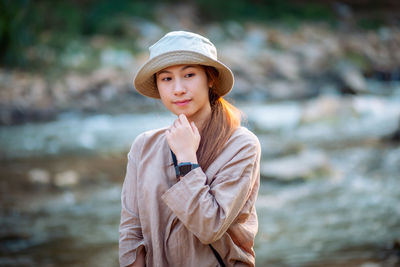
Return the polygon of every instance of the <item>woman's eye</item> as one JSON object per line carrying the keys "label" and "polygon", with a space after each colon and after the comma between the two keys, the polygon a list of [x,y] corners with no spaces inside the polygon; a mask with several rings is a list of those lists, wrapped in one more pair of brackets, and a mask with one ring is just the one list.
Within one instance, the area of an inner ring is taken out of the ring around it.
{"label": "woman's eye", "polygon": [[186,73],[185,78],[189,78],[194,76],[196,74],[192,73],[188,73],[190,74],[187,74]]}
{"label": "woman's eye", "polygon": [[165,77],[161,78],[161,81],[169,81],[172,79],[169,77]]}

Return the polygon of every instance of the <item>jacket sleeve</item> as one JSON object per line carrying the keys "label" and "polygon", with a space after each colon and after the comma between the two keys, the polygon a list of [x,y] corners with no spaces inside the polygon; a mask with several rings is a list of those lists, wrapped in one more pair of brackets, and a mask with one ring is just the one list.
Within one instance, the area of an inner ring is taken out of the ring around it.
{"label": "jacket sleeve", "polygon": [[[257,139],[256,142],[247,142],[244,144],[236,144],[237,148],[233,155],[218,172],[210,185],[207,185],[207,177],[201,168],[194,169],[162,195],[162,199],[186,227],[190,231],[204,244],[210,244],[221,238],[236,218],[248,199],[253,186],[259,177],[260,146]],[[234,149],[231,144],[230,149]]]}
{"label": "jacket sleeve", "polygon": [[137,139],[128,154],[128,161],[125,179],[122,187],[121,200],[121,219],[119,229],[120,236],[119,239],[119,256],[120,266],[126,266],[131,264],[135,261],[140,249],[144,249],[144,243],[138,209],[137,197],[136,195],[137,175],[136,166],[138,150]]}

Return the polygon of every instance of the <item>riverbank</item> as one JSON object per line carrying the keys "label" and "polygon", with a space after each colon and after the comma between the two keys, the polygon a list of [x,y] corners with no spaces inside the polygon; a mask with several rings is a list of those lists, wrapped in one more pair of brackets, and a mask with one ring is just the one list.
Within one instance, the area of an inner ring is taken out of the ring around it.
{"label": "riverbank", "polygon": [[[363,148],[359,147],[337,151],[330,154],[330,158],[343,173],[341,177],[323,177],[305,180],[281,181],[264,177],[257,204],[260,228],[256,240],[257,266],[300,266],[304,267],[335,266],[396,266],[399,262],[397,242],[400,228],[399,213],[397,205],[400,196],[398,192],[399,180],[391,174],[390,169],[396,171],[400,158],[398,149],[373,145],[369,147],[370,152],[355,163],[352,158],[361,156]],[[1,172],[6,174],[7,179],[2,179],[1,188],[1,228],[0,263],[4,266],[32,266],[43,265],[70,266],[117,266],[117,245],[120,203],[120,193],[126,161],[125,152],[111,155],[38,158],[34,160],[26,159],[2,162]],[[383,155],[387,155],[368,178],[366,166]],[[67,179],[66,173],[73,171],[78,180]],[[354,162],[346,170],[343,166],[345,162]],[[85,259],[81,258],[81,252],[85,252]],[[50,179],[46,182],[46,171]],[[64,174],[64,182],[60,179]]]}
{"label": "riverbank", "polygon": [[[397,27],[385,26],[372,30],[334,28],[323,24],[304,23],[292,28],[230,21],[225,23],[197,26],[192,29],[208,36],[219,48],[219,56],[235,73],[235,88],[229,96],[235,101],[266,102],[307,99],[331,92],[345,95],[352,94],[393,95],[392,86],[374,86],[373,81],[400,81],[400,31]],[[54,60],[54,67],[39,71],[34,70],[26,71],[0,68],[0,125],[12,125],[34,122],[55,120],[59,114],[70,112],[118,114],[148,111],[156,106],[155,102],[140,95],[133,88],[132,79],[135,72],[148,56],[147,47],[164,34],[165,30],[151,21],[142,20],[131,25],[139,29],[134,44],[130,44],[129,40],[123,40],[119,43],[106,36],[95,36],[88,39],[75,40],[65,44],[64,50]],[[175,26],[185,30],[189,25],[181,24],[178,19]],[[142,29],[151,29],[152,35]],[[140,46],[133,51],[131,46]]]}
{"label": "riverbank", "polygon": [[[262,146],[261,185],[259,197],[256,204],[259,217],[259,230],[255,247],[258,265],[313,267],[322,266],[395,266],[400,262],[398,244],[400,235],[399,184],[400,151],[398,145],[385,137],[397,127],[400,108],[396,97],[326,95],[305,101],[289,101],[274,103],[244,103],[238,106],[247,116],[245,124],[258,135]],[[168,125],[173,118],[160,111],[142,114],[76,116],[60,117],[58,121],[5,127],[0,128],[2,155],[1,161],[0,208],[1,213],[0,248],[0,262],[7,266],[33,266],[47,264],[62,266],[117,266],[117,245],[121,187],[126,167],[126,154],[134,137],[144,130]],[[87,256],[83,261],[79,255],[82,249]],[[35,141],[35,146],[30,142],[24,142],[28,137]]]}

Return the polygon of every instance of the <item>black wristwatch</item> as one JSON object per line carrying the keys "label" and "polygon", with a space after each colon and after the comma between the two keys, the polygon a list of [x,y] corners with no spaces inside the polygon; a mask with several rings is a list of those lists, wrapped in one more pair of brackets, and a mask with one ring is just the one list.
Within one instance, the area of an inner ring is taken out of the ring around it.
{"label": "black wristwatch", "polygon": [[182,162],[175,167],[176,169],[177,176],[180,177],[184,176],[192,170],[201,166],[198,164],[193,163],[189,162]]}

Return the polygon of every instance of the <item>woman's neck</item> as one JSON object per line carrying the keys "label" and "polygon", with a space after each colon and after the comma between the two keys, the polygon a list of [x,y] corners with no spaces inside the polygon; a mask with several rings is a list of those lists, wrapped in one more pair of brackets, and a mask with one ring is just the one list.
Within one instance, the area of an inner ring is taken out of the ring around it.
{"label": "woman's neck", "polygon": [[207,120],[209,120],[211,116],[212,111],[210,106],[210,108],[206,111],[208,112],[203,112],[199,114],[196,115],[198,116],[193,116],[189,118],[188,117],[189,122],[194,122],[196,126],[199,130],[201,132],[203,128],[206,124]]}

